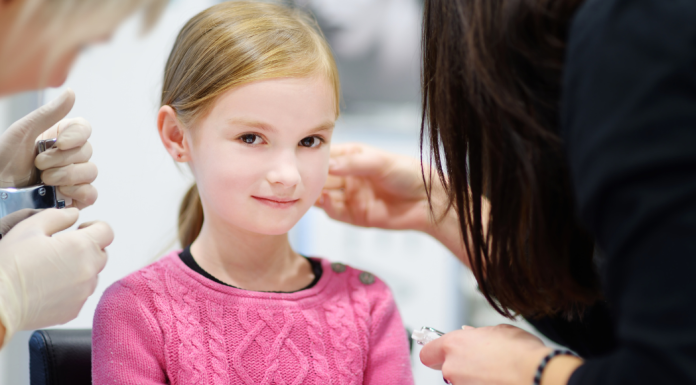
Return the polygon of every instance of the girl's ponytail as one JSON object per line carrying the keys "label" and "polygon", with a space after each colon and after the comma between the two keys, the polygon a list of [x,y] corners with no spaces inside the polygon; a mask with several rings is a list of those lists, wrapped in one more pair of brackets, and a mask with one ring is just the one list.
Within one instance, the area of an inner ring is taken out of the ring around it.
{"label": "girl's ponytail", "polygon": [[181,246],[184,247],[191,245],[201,232],[204,218],[203,208],[196,184],[193,185],[186,194],[180,206],[178,224],[178,236]]}

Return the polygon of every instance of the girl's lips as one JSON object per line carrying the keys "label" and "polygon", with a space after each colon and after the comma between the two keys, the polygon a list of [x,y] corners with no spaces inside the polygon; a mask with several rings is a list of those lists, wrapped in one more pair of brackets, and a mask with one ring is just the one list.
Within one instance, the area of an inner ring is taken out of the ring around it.
{"label": "girl's lips", "polygon": [[290,207],[299,201],[299,199],[289,200],[259,197],[255,196],[251,196],[256,200],[261,203],[274,208],[288,208]]}

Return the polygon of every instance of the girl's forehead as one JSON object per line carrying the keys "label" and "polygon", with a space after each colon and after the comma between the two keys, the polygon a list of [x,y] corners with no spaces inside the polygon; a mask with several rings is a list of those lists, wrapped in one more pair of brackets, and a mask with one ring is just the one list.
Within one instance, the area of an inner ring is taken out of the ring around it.
{"label": "girl's forehead", "polygon": [[251,122],[264,123],[273,126],[280,124],[322,125],[328,122],[334,122],[336,118],[334,89],[329,81],[320,77],[312,78],[285,78],[265,80],[249,83],[232,89],[226,92],[216,101],[209,118],[219,124],[223,121],[237,123]]}

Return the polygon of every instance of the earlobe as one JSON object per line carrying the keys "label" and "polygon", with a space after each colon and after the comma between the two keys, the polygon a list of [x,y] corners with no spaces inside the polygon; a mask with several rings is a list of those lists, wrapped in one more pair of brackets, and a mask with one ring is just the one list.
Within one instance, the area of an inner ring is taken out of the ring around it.
{"label": "earlobe", "polygon": [[184,126],[179,120],[175,111],[171,106],[165,105],[160,108],[157,122],[159,134],[164,147],[173,159],[178,162],[186,162],[190,159],[189,148],[185,135]]}

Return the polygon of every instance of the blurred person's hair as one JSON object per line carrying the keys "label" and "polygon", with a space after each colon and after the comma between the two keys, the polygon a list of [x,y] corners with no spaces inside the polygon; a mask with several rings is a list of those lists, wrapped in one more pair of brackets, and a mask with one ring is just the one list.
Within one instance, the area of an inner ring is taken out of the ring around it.
{"label": "blurred person's hair", "polygon": [[[55,62],[68,49],[83,40],[85,36],[94,37],[107,37],[129,16],[138,11],[143,11],[143,33],[147,32],[157,21],[167,4],[169,0],[15,0],[21,2],[18,16],[9,30],[7,49],[14,49],[13,45],[20,41],[17,34],[22,33],[22,28],[31,20],[45,26],[37,35],[38,39],[53,42],[44,65],[44,76]],[[33,49],[38,49],[39,44],[21,47],[21,51],[26,55]],[[41,78],[40,84],[46,80]]]}
{"label": "blurred person's hair", "polygon": [[[314,20],[298,10],[279,4],[264,2],[236,1],[218,4],[200,13],[187,22],[179,34],[166,64],[161,101],[161,105],[171,106],[176,112],[179,122],[188,129],[195,129],[197,122],[206,116],[220,96],[233,88],[256,81],[280,78],[304,78],[314,76],[324,76],[334,88],[336,116],[340,113],[340,85],[338,72],[331,50]],[[204,219],[203,210],[195,183],[187,193],[180,207],[178,226],[178,238],[183,247],[190,245],[200,233]]]}
{"label": "blurred person's hair", "polygon": [[[517,314],[533,318],[547,315],[580,316],[586,307],[601,298],[598,278],[593,264],[594,242],[577,219],[569,170],[559,134],[560,118],[559,108],[563,65],[568,31],[572,16],[584,0],[426,0],[423,25],[423,122],[421,132],[421,149],[430,146],[429,156],[449,194],[450,206],[456,209],[468,257],[482,293],[497,311],[510,318]],[[490,215],[482,219],[483,199],[490,201]]]}

